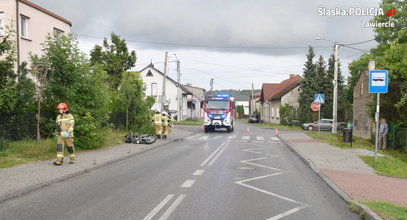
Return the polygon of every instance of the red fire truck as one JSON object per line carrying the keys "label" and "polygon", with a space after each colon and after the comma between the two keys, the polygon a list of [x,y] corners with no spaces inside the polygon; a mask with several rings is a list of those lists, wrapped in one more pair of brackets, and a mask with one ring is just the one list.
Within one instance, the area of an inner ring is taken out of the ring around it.
{"label": "red fire truck", "polygon": [[228,134],[234,130],[235,120],[235,102],[234,98],[227,93],[218,93],[212,96],[207,96],[203,103],[203,107],[205,112],[204,127],[205,132],[214,131],[218,128],[226,128]]}

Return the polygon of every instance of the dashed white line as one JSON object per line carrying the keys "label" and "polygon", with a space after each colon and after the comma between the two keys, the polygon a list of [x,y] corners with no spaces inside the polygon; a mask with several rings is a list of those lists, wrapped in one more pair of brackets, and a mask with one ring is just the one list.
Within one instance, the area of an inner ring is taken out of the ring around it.
{"label": "dashed white line", "polygon": [[187,188],[192,187],[192,186],[195,182],[197,180],[187,180],[180,186],[183,188]]}
{"label": "dashed white line", "polygon": [[215,157],[212,159],[208,165],[208,166],[212,166],[213,164],[216,160],[228,146],[230,142],[227,142],[224,146],[219,152],[220,153],[217,153]]}
{"label": "dashed white line", "polygon": [[223,143],[207,158],[206,159],[200,166],[205,166],[212,157],[220,150],[221,150],[221,148],[227,143],[225,142]]}
{"label": "dashed white line", "polygon": [[245,140],[250,140],[250,136],[242,136],[242,139]]}
{"label": "dashed white line", "polygon": [[175,195],[171,194],[169,195],[156,206],[145,218],[142,219],[144,220],[149,220],[153,218],[171,199],[171,198]]}
{"label": "dashed white line", "polygon": [[270,138],[274,141],[278,141],[281,140],[277,137],[272,137]]}
{"label": "dashed white line", "polygon": [[262,136],[258,136],[255,138],[259,141],[264,141],[264,137]]}
{"label": "dashed white line", "polygon": [[174,212],[177,207],[182,201],[182,200],[187,196],[183,194],[179,196],[174,202],[163,214],[159,219],[160,220],[164,220],[168,219],[173,212]]}
{"label": "dashed white line", "polygon": [[193,174],[194,176],[198,176],[202,175],[205,171],[206,170],[196,170]]}

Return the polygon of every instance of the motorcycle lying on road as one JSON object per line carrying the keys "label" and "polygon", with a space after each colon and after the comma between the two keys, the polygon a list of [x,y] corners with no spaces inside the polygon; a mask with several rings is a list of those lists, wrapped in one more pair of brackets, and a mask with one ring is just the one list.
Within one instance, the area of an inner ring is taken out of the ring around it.
{"label": "motorcycle lying on road", "polygon": [[125,141],[126,143],[141,144],[151,144],[155,142],[156,141],[156,137],[148,134],[141,134],[137,135],[131,134],[127,134],[125,137],[126,140]]}

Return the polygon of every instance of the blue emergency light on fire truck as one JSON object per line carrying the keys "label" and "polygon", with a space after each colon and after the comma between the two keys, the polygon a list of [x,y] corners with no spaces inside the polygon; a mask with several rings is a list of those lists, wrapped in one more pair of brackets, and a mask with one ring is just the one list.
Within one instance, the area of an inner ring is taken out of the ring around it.
{"label": "blue emergency light on fire truck", "polygon": [[234,98],[227,93],[218,93],[214,95],[206,97],[203,103],[203,108],[205,112],[204,127],[205,132],[214,131],[218,128],[226,128],[227,132],[230,132],[234,130],[235,116],[235,102]]}

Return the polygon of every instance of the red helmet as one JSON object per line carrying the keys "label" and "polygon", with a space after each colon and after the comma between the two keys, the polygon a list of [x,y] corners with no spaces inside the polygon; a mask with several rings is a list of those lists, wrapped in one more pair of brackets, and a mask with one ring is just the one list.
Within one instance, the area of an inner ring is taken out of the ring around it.
{"label": "red helmet", "polygon": [[68,105],[64,103],[60,103],[57,105],[57,109],[59,109],[63,111],[63,112],[67,112],[68,110]]}

